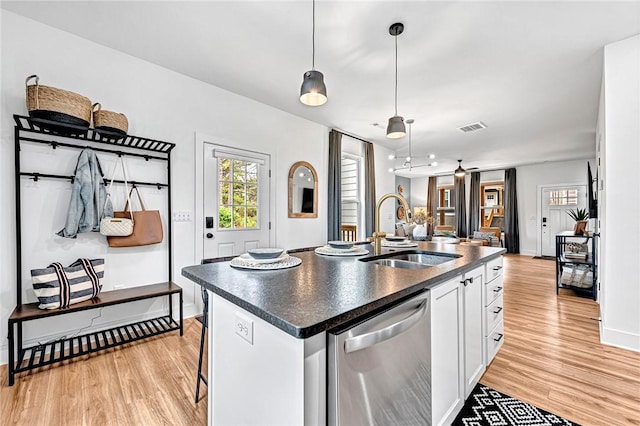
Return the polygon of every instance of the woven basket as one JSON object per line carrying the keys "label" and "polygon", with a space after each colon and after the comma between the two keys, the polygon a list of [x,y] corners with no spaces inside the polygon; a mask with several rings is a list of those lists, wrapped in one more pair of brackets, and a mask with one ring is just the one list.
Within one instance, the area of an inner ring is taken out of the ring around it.
{"label": "woven basket", "polygon": [[[39,77],[36,75],[28,76],[25,82],[26,86],[26,97],[27,107],[30,116],[40,118],[45,118],[63,122],[70,124],[89,126],[91,118],[91,101],[87,98],[79,94],[65,90],[47,86],[39,85]],[[35,84],[29,85],[29,81],[35,78]]]}
{"label": "woven basket", "polygon": [[128,130],[128,122],[127,118],[124,114],[100,109],[102,108],[100,103],[96,103],[92,105],[93,115],[93,119],[94,127],[98,130],[103,130],[116,133],[126,134]]}

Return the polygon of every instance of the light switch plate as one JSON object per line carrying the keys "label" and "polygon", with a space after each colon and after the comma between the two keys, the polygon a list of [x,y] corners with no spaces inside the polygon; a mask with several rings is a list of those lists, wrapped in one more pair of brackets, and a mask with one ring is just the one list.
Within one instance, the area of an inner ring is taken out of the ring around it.
{"label": "light switch plate", "polygon": [[173,218],[173,222],[191,222],[192,220],[192,216],[191,211],[174,211],[172,215]]}

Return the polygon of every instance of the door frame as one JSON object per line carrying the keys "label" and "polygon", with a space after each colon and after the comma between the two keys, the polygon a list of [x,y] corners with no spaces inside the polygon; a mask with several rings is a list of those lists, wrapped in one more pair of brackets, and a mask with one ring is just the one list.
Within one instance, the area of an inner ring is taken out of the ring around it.
{"label": "door frame", "polygon": [[[241,150],[267,156],[268,158],[270,170],[272,170],[273,155],[269,152],[260,152],[247,147],[241,143],[235,142],[219,137],[209,135],[199,132],[195,132],[195,168],[194,197],[195,201],[194,220],[194,263],[199,264],[203,258],[204,252],[204,214],[203,210],[204,206],[204,150],[205,144],[213,144],[227,147],[231,149]],[[271,228],[269,231],[269,238],[270,246],[275,240],[275,195],[273,179],[270,178],[268,183],[269,217],[271,224]]]}
{"label": "door frame", "polygon": [[557,188],[577,186],[585,186],[583,182],[575,182],[573,183],[547,184],[537,185],[537,204],[536,208],[537,212],[536,217],[536,256],[542,256],[542,210],[541,212],[542,204],[542,193],[545,188]]}

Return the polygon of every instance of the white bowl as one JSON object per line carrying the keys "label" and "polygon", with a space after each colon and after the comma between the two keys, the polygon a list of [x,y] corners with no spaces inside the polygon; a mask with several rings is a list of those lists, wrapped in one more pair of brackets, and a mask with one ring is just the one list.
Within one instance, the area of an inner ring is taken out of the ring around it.
{"label": "white bowl", "polygon": [[328,244],[331,248],[341,250],[346,250],[352,248],[354,244],[353,242],[343,241],[328,241]]}
{"label": "white bowl", "polygon": [[283,249],[279,248],[254,248],[256,249],[251,249],[246,252],[255,259],[271,259],[279,257],[283,253]]}

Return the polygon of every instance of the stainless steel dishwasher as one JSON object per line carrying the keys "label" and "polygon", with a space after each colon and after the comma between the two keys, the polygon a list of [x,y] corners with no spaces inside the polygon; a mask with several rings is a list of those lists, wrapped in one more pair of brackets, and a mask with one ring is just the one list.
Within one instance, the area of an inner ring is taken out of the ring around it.
{"label": "stainless steel dishwasher", "polygon": [[425,292],[349,328],[336,330],[328,333],[328,420],[330,425],[350,426],[355,425],[431,425],[430,316],[429,291]]}

